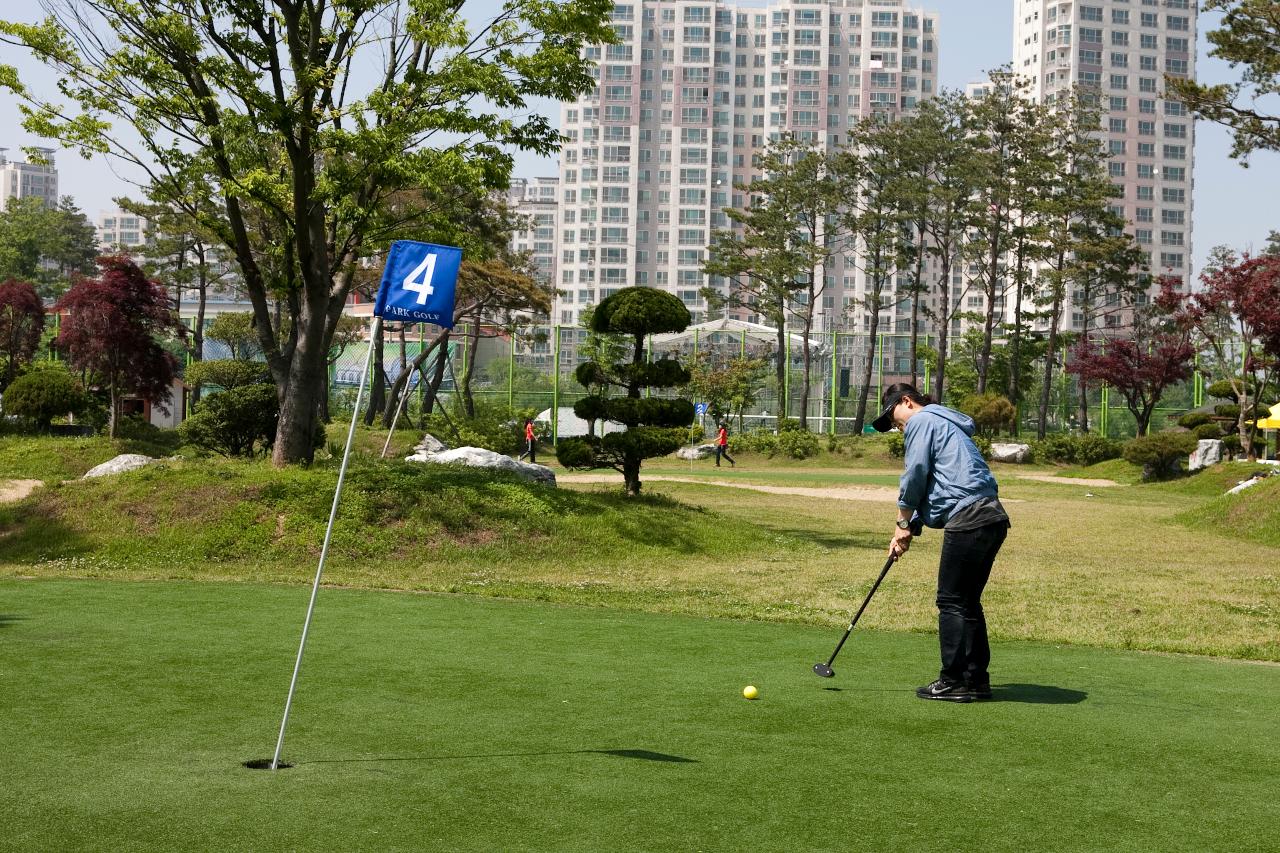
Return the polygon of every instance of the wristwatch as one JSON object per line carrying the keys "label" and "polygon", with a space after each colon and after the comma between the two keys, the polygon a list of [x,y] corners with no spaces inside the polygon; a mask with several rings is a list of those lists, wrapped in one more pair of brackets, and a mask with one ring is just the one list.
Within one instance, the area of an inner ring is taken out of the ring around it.
{"label": "wristwatch", "polygon": [[899,518],[896,522],[896,526],[900,529],[905,530],[910,530],[910,521]]}

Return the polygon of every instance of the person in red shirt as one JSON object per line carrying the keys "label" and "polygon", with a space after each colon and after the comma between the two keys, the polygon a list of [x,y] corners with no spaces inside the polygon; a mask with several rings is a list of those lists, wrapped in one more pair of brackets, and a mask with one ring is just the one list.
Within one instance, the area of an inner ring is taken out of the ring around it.
{"label": "person in red shirt", "polygon": [[536,463],[536,438],[532,419],[526,418],[525,425],[525,437],[527,446],[525,451],[517,458],[523,460],[527,455],[531,463]]}
{"label": "person in red shirt", "polygon": [[721,458],[727,459],[733,468],[736,462],[729,455],[727,451],[727,428],[726,424],[722,422],[719,426],[718,432],[715,444],[716,452],[716,467],[720,467]]}

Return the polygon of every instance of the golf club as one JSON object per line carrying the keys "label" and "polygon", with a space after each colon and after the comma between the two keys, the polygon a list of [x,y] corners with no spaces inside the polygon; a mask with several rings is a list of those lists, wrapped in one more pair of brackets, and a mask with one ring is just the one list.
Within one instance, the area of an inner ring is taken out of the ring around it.
{"label": "golf club", "polygon": [[825,678],[832,678],[835,674],[831,665],[849,636],[881,583],[898,557],[892,553],[887,560],[881,572],[859,608],[853,617],[842,637],[829,658],[825,663],[816,663],[813,668],[814,673]]}

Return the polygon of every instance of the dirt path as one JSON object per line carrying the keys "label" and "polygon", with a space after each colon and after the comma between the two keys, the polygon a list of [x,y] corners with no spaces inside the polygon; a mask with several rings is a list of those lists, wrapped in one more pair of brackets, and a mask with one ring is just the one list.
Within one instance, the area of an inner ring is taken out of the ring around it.
{"label": "dirt path", "polygon": [[[666,481],[752,490],[768,493],[843,500],[883,502],[887,501],[896,502],[898,489],[872,486],[860,487],[789,487],[656,475],[642,476],[642,482]],[[566,483],[598,483],[621,484],[620,475],[573,474],[558,474],[558,481]]]}
{"label": "dirt path", "polygon": [[1048,474],[1017,474],[1018,479],[1035,481],[1066,485],[1075,485],[1105,488],[1119,486],[1120,484],[1112,480],[1095,478],[1081,478],[1061,477]]}
{"label": "dirt path", "polygon": [[0,503],[9,503],[19,501],[30,495],[35,488],[43,486],[43,480],[0,480]]}

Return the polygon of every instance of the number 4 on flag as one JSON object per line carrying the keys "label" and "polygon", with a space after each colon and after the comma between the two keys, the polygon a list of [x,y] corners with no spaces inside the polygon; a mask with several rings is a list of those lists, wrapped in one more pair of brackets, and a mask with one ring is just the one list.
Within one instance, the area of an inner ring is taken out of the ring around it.
{"label": "number 4 on flag", "polygon": [[402,289],[416,294],[416,305],[423,305],[435,291],[431,284],[437,256],[433,254],[426,254],[416,268],[403,279]]}

